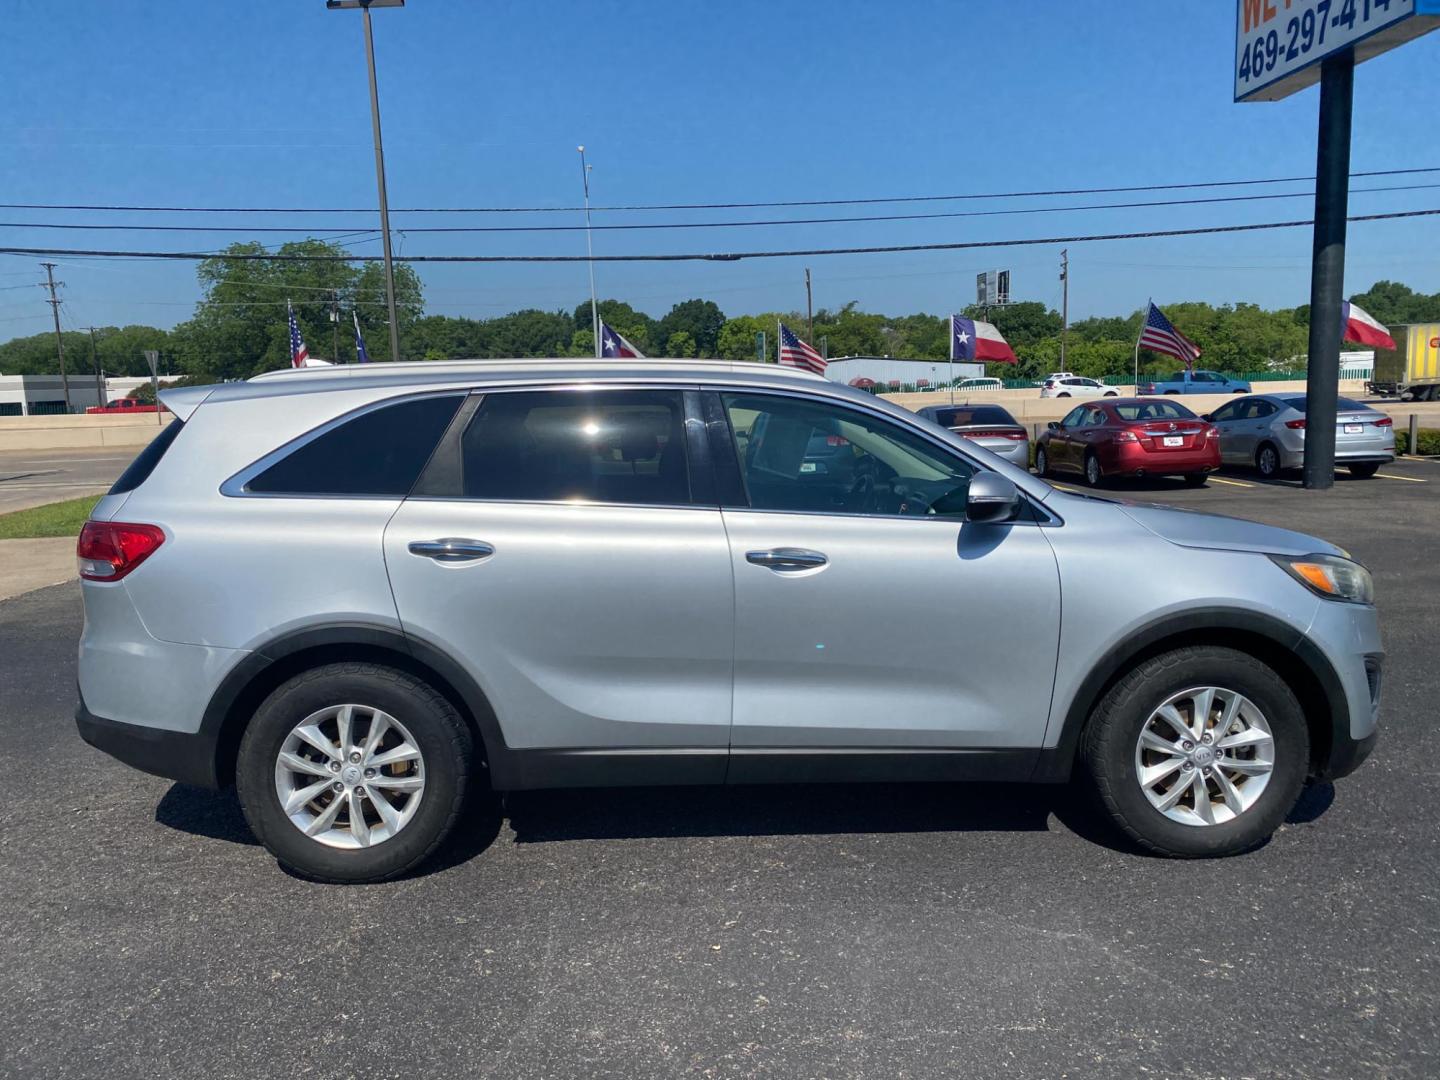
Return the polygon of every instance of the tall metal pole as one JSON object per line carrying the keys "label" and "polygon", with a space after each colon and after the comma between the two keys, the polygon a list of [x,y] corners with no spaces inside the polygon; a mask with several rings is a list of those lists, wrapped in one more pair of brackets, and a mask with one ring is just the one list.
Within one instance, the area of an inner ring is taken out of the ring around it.
{"label": "tall metal pole", "polygon": [[1068,372],[1067,361],[1068,323],[1068,249],[1062,249],[1061,256],[1062,306],[1062,326],[1060,360],[1060,369]]}
{"label": "tall metal pole", "polygon": [[90,337],[92,361],[92,367],[94,373],[97,405],[102,408],[107,404],[103,388],[101,371],[98,361],[98,353],[95,334],[96,328],[92,326],[88,328]]}
{"label": "tall metal pole", "polygon": [[1330,489],[1334,482],[1335,422],[1338,402],[1339,352],[1342,335],[1341,306],[1345,295],[1343,286],[1353,93],[1353,56],[1348,53],[1322,61],[1319,116],[1306,401],[1306,419],[1303,482],[1305,489]]}
{"label": "tall metal pole", "polygon": [[53,270],[56,264],[44,261],[41,265],[47,270],[47,284],[50,295],[48,302],[52,307],[60,373],[66,414],[70,413],[71,401],[66,370],[63,342],[58,312],[60,303],[56,293],[57,284],[53,277]]}
{"label": "tall metal pole", "polygon": [[382,237],[384,272],[389,325],[391,360],[400,360],[398,322],[393,265],[382,137],[370,10],[367,3],[362,9],[369,85]]}
{"label": "tall metal pole", "polygon": [[805,281],[807,297],[807,323],[808,327],[807,338],[810,344],[814,345],[814,335],[813,312],[811,278],[811,272],[808,266],[805,270]]}
{"label": "tall metal pole", "polygon": [[589,167],[586,163],[584,146],[576,147],[580,155],[584,195],[587,253],[592,315],[592,334],[594,339],[595,359],[602,358],[602,347],[594,271],[588,179]]}

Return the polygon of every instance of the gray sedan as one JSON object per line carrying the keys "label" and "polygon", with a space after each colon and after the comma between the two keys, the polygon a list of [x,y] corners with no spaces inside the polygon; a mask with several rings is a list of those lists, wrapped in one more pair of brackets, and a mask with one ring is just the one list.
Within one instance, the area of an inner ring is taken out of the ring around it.
{"label": "gray sedan", "polygon": [[1029,431],[1016,421],[1006,409],[995,404],[962,404],[927,406],[917,410],[919,415],[968,439],[1023,469],[1028,469],[1030,461]]}
{"label": "gray sedan", "polygon": [[[1306,421],[1306,397],[1302,393],[1240,396],[1206,416],[1220,432],[1221,459],[1224,464],[1253,466],[1263,477],[1273,477],[1283,469],[1300,468],[1303,462]],[[1335,440],[1335,459],[1359,479],[1373,476],[1381,465],[1395,460],[1395,443],[1392,417],[1348,398],[1338,398]]]}

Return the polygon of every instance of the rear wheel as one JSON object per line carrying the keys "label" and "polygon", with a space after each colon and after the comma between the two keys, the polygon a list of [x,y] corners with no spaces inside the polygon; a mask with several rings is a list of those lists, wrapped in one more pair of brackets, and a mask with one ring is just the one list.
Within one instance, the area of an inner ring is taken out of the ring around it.
{"label": "rear wheel", "polygon": [[1093,451],[1087,451],[1084,463],[1084,474],[1087,485],[1094,487],[1098,485],[1103,481],[1103,471],[1097,457]]}
{"label": "rear wheel", "polygon": [[1281,823],[1300,793],[1308,769],[1309,737],[1303,714],[1292,691],[1274,671],[1246,653],[1215,646],[1189,646],[1146,660],[1116,683],[1093,712],[1081,745],[1084,765],[1098,800],[1119,828],[1140,845],[1159,854],[1178,857],[1220,856],[1246,851],[1264,842]]}
{"label": "rear wheel", "polygon": [[439,847],[460,815],[472,766],[472,740],[468,729],[449,702],[432,688],[404,672],[369,663],[335,663],[297,675],[274,691],[256,712],[243,737],[237,763],[237,785],[246,820],[257,837],[284,866],[304,876],[326,882],[373,882],[394,878],[413,870]]}
{"label": "rear wheel", "polygon": [[1280,459],[1278,451],[1274,445],[1269,443],[1264,443],[1258,448],[1256,456],[1256,469],[1263,478],[1270,479],[1276,477],[1280,471]]}
{"label": "rear wheel", "polygon": [[1365,463],[1353,463],[1346,466],[1351,475],[1359,479],[1366,479],[1374,477],[1378,471],[1379,463],[1367,462]]}
{"label": "rear wheel", "polygon": [[1205,486],[1207,478],[1206,474],[1200,473],[1194,473],[1190,474],[1184,474],[1182,478],[1186,487],[1195,488],[1199,488]]}

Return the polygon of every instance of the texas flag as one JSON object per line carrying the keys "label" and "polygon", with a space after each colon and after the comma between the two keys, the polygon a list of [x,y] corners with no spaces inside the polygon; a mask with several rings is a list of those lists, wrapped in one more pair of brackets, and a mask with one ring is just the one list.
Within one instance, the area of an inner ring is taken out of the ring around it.
{"label": "texas flag", "polygon": [[645,358],[645,355],[641,352],[622,335],[608,326],[602,320],[600,324],[601,334],[602,358]]}
{"label": "texas flag", "polygon": [[1386,328],[1356,304],[1345,302],[1342,307],[1343,332],[1342,337],[1343,341],[1360,343],[1374,347],[1395,350],[1395,342]]}
{"label": "texas flag", "polygon": [[953,314],[950,319],[951,333],[950,360],[969,361],[1019,363],[1016,355],[994,325],[987,322],[971,320]]}

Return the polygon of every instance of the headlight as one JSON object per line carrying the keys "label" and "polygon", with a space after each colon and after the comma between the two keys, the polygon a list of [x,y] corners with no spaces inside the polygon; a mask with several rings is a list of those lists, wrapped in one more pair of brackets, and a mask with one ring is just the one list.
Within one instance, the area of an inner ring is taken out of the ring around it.
{"label": "headlight", "polygon": [[1370,605],[1374,598],[1372,577],[1368,570],[1357,562],[1336,556],[1318,554],[1299,558],[1271,556],[1273,561],[1298,581],[1314,592],[1328,599]]}

